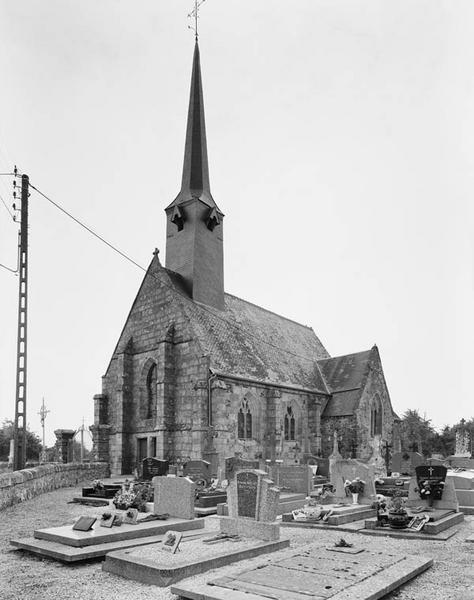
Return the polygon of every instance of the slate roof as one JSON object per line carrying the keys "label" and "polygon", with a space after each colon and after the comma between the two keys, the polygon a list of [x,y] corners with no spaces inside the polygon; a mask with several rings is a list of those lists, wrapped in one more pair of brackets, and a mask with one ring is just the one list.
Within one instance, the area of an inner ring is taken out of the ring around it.
{"label": "slate roof", "polygon": [[372,357],[373,349],[367,351],[336,357],[318,360],[318,364],[320,368],[328,388],[332,395],[327,404],[322,416],[327,417],[352,415],[357,408],[364,386],[369,363]]}
{"label": "slate roof", "polygon": [[317,363],[317,359],[329,356],[323,345],[310,327],[305,326],[229,294],[225,294],[226,311],[222,311],[191,301],[183,301],[183,306],[204,353],[210,355],[210,367],[215,371],[271,383],[276,383],[315,390],[328,393]]}

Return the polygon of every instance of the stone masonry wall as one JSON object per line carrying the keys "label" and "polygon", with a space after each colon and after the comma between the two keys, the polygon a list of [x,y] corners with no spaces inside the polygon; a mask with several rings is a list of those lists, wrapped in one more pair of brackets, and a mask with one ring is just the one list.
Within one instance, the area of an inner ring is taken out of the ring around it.
{"label": "stone masonry wall", "polygon": [[394,419],[393,412],[382,371],[376,368],[372,368],[367,379],[356,413],[358,428],[358,448],[357,457],[364,460],[368,460],[372,458],[373,452],[372,445],[374,441],[370,434],[371,414],[371,407],[373,402],[378,398],[382,407],[382,431],[380,437],[380,447],[384,446],[385,442],[392,443],[393,423]]}
{"label": "stone masonry wall", "polygon": [[[203,438],[207,425],[207,380],[209,373],[209,360],[199,347],[181,304],[186,301],[170,289],[168,275],[155,258],[138,293],[103,381],[103,394],[107,399],[107,422],[110,426],[109,445],[109,462],[113,473],[131,473],[138,464],[138,445],[140,439],[146,440],[147,454],[154,451],[157,457],[172,460],[178,457],[201,458]],[[157,401],[150,416],[146,411],[147,395],[146,379],[149,368],[154,363],[157,368]]]}
{"label": "stone masonry wall", "polygon": [[73,486],[82,481],[106,478],[109,474],[108,463],[76,463],[60,464],[54,464],[42,465],[34,468],[0,474],[0,510],[17,503],[22,502],[40,494],[59,488]]}

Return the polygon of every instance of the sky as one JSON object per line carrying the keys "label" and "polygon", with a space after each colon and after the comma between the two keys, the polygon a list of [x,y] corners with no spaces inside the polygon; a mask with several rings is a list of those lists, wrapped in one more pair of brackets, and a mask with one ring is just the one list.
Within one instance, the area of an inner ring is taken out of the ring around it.
{"label": "sky", "polygon": [[[212,196],[225,214],[225,291],[312,327],[332,356],[365,350],[378,344],[394,410],[400,415],[415,408],[437,428],[472,417],[472,341],[474,337],[473,212],[471,196],[474,182],[474,3],[470,0],[296,0],[205,0],[200,10],[199,31]],[[189,0],[0,0],[0,173],[11,172],[14,163],[33,185],[146,268],[156,247],[165,252],[165,208],[179,192],[194,39],[187,16],[194,4]],[[43,396],[47,407],[46,442],[53,444],[57,428],[76,429],[93,424],[93,401],[144,273],[86,232],[34,191],[30,192],[27,421],[32,430],[41,433],[39,412]],[[18,277],[0,267],[0,420],[14,418]],[[0,264],[16,265],[17,227],[0,201]],[[11,206],[12,177],[0,176],[0,197]]]}

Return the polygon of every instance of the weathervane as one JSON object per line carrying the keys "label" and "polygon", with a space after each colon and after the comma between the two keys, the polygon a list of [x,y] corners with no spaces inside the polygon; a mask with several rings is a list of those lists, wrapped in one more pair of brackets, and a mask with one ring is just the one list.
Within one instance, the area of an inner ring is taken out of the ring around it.
{"label": "weathervane", "polygon": [[188,29],[191,29],[195,34],[195,39],[197,42],[198,38],[198,27],[199,9],[205,0],[194,0],[194,9],[188,14],[188,18],[194,19],[194,27],[190,25],[188,25]]}

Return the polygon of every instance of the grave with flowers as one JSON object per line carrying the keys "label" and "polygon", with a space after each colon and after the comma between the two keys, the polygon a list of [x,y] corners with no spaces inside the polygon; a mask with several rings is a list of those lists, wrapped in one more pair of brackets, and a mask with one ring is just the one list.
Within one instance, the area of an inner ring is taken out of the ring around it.
{"label": "grave with flowers", "polygon": [[[417,466],[415,470],[415,476],[411,478],[407,499],[400,494],[388,499],[378,495],[377,504],[377,517],[365,520],[365,529],[377,533],[407,537],[417,537],[421,539],[436,539],[443,540],[448,539],[457,532],[453,527],[464,520],[464,514],[460,511],[453,482],[446,478],[447,471],[446,466],[426,464]],[[382,518],[385,511],[387,519]]]}
{"label": "grave with flowers", "polygon": [[[357,460],[337,458],[331,463],[331,478],[332,490],[329,503],[327,497],[323,499],[321,494],[314,493],[309,496],[305,505],[301,510],[282,514],[282,526],[308,527],[342,526],[349,523],[360,522],[360,528],[363,528],[364,520],[376,517],[376,511],[373,505],[375,498],[374,476],[373,467]],[[317,513],[320,518],[314,518]]]}

